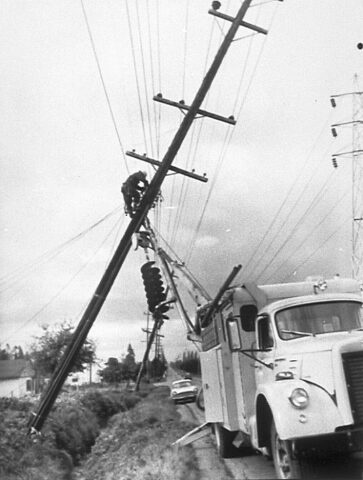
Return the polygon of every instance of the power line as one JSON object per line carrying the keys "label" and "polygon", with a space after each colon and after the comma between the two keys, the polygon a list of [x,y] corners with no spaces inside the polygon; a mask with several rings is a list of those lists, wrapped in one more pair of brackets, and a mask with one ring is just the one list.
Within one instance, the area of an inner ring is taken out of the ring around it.
{"label": "power line", "polygon": [[[147,117],[150,142],[151,152],[154,157],[154,148],[152,131],[151,130],[151,118],[149,106],[149,96],[147,84],[146,75],[145,61],[143,44],[141,32],[140,17],[139,5],[137,1],[135,3],[136,8],[138,33],[139,44],[140,46],[141,58],[143,78],[144,88],[145,100]],[[148,24],[151,22],[148,18]]]}
{"label": "power line", "polygon": [[142,102],[141,97],[140,87],[137,69],[134,42],[132,31],[130,13],[129,9],[128,0],[126,0],[125,4],[126,8],[128,25],[129,31],[129,35],[132,53],[135,78],[137,90],[138,99],[140,115],[141,119],[142,127],[144,142],[144,146],[147,151],[147,143],[144,118]]}
{"label": "power line", "polygon": [[332,232],[332,234],[327,237],[315,250],[296,267],[286,276],[284,278],[282,281],[284,282],[302,266],[308,262],[329,240],[335,236],[350,219],[346,218],[340,225],[337,229]]}
{"label": "power line", "polygon": [[[248,268],[255,256],[258,250],[262,245],[267,236],[272,230],[277,220],[287,201],[293,192],[298,181],[306,167],[310,156],[314,150],[323,131],[322,129],[313,146],[306,158],[304,164],[296,177],[287,194],[265,232],[263,237],[251,255],[249,261],[248,261],[244,270],[244,275],[248,275]],[[292,213],[302,198],[310,184],[310,182],[316,174],[313,170],[309,178],[305,183],[301,192],[285,216],[285,219],[268,244],[264,249],[262,253],[259,254],[259,259],[253,265],[253,269],[254,271],[264,258],[265,253],[269,250],[273,243],[281,232],[283,228],[287,223]]]}
{"label": "power line", "polygon": [[106,220],[121,210],[121,207],[119,206],[103,217],[95,223],[87,228],[83,231],[53,249],[49,250],[44,253],[27,265],[15,269],[12,273],[7,275],[2,278],[0,282],[5,285],[10,282],[10,284],[4,287],[0,292],[3,292],[9,288],[20,280],[23,280],[27,272],[33,273],[35,269],[39,267],[45,263],[51,260],[61,253],[64,249],[83,237]]}
{"label": "power line", "polygon": [[273,272],[266,280],[264,283],[269,282],[271,278],[275,275],[275,273],[283,267],[290,259],[293,255],[297,255],[303,245],[306,246],[306,240],[312,237],[312,233],[317,231],[317,230],[327,218],[335,209],[341,202],[349,193],[348,189],[343,195],[339,197],[327,214],[322,218],[320,222],[311,229],[308,232],[301,240],[299,244],[294,248],[290,256],[284,259],[284,260]]}
{"label": "power line", "polygon": [[[256,279],[260,278],[262,274],[266,271],[271,264],[276,258],[293,235],[297,229],[301,226],[303,220],[318,203],[318,198],[322,196],[326,187],[335,171],[333,171],[328,178],[324,184],[312,200],[304,212],[300,216],[296,221],[288,236],[287,236],[282,244],[278,249],[272,256],[269,262],[257,276]],[[296,206],[304,194],[308,184],[307,184],[305,188],[300,195],[291,209],[288,216],[283,224],[276,233],[273,239],[267,248],[268,250],[272,244],[274,240],[278,235],[282,233],[282,229],[286,224],[289,218],[290,214],[294,211]],[[262,258],[260,256],[260,261]]]}
{"label": "power line", "polygon": [[126,157],[125,152],[118,129],[108,93],[102,72],[93,37],[83,0],[79,0],[81,1],[82,10],[89,37],[91,46],[94,56],[102,85],[108,107],[113,125],[123,157],[125,164],[127,172],[130,173],[129,170]]}
{"label": "power line", "polygon": [[94,253],[77,271],[67,282],[62,288],[58,290],[56,294],[34,314],[21,325],[18,329],[7,337],[3,342],[6,342],[26,326],[34,320],[62,294],[74,280],[87,266],[96,256],[117,226],[119,219],[116,223],[112,228],[103,240]]}
{"label": "power line", "polygon": [[[243,99],[237,114],[237,119],[239,118],[249,91],[253,79],[256,73],[258,64],[259,64],[263,53],[266,42],[266,37],[265,37],[260,50],[248,85]],[[217,168],[219,173],[223,163],[230,142],[234,134],[235,130],[230,130],[226,133]],[[191,246],[188,253],[188,261],[190,261],[194,248],[197,236],[201,227],[202,222],[207,209],[208,204],[211,196],[211,189],[208,195],[200,218],[198,222],[197,229],[197,234],[194,235]],[[277,8],[275,9],[270,22],[269,29],[271,28],[276,14]],[[211,188],[214,187],[217,178],[213,179]],[[244,76],[244,71],[242,73]]]}

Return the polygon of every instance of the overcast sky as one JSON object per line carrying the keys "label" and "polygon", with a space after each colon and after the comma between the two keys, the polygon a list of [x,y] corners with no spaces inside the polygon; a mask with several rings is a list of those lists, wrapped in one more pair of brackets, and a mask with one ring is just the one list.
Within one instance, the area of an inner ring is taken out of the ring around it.
{"label": "overcast sky", "polygon": [[[135,170],[147,170],[150,178],[153,170],[146,164],[124,156],[124,151],[132,149],[161,160],[183,117],[177,109],[152,102],[153,95],[160,92],[167,98],[190,104],[229,24],[208,15],[209,0],[82,0],[0,0],[0,39],[1,265],[1,343],[29,345],[44,323],[51,325],[66,319],[77,323],[129,221],[122,213],[121,183]],[[162,186],[163,203],[150,217],[162,236],[213,296],[236,263],[245,266],[238,280],[254,280],[260,283],[300,280],[311,274],[351,276],[351,158],[340,156],[337,170],[331,164],[332,154],[352,150],[351,127],[340,128],[338,138],[332,138],[329,125],[352,120],[353,96],[340,97],[334,110],[328,101],[331,95],[362,90],[363,51],[356,47],[363,39],[363,2],[358,0],[293,0],[265,2],[254,1],[245,19],[269,30],[269,34],[250,36],[251,31],[241,28],[202,108],[225,116],[234,115],[238,121],[235,128],[208,118],[196,120],[174,164],[208,176],[208,184],[171,175]],[[146,301],[139,269],[146,259],[143,251],[131,251],[89,336],[97,341],[99,357],[120,356],[131,342],[140,360],[144,346],[141,328],[145,326]],[[170,361],[187,346],[184,328],[175,311],[163,329],[165,353]],[[220,11],[235,16],[241,2],[225,0]],[[112,212],[110,216],[94,228],[88,229]]]}

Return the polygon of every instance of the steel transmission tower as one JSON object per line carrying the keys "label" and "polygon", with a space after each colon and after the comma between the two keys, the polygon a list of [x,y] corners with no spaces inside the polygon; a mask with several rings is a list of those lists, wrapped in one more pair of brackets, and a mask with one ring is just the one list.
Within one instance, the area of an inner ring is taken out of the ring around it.
{"label": "steel transmission tower", "polygon": [[355,73],[354,80],[353,92],[340,94],[331,96],[331,103],[334,108],[336,104],[337,97],[350,97],[352,100],[352,121],[345,122],[332,125],[332,132],[333,136],[337,137],[337,127],[351,125],[352,131],[352,150],[349,152],[342,152],[333,155],[333,165],[337,168],[337,162],[336,157],[351,157],[352,165],[352,277],[358,280],[363,280],[363,91],[359,91],[358,76]]}

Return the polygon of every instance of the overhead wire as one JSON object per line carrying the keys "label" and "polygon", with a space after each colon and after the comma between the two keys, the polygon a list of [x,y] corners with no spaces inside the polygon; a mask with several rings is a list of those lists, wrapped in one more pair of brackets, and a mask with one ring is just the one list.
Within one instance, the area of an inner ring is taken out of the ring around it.
{"label": "overhead wire", "polygon": [[[303,225],[303,221],[311,211],[313,209],[318,205],[319,198],[323,196],[326,190],[327,186],[335,172],[333,170],[326,180],[324,184],[311,201],[303,213],[297,218],[294,226],[290,230],[290,234],[284,237],[284,242],[280,246],[273,254],[270,260],[260,273],[256,277],[258,280],[263,274],[276,259],[286,245],[293,236],[298,229]],[[303,196],[301,195],[296,202],[293,207],[290,213],[295,210],[295,206],[301,198]],[[281,226],[277,233],[280,234],[284,234]],[[301,193],[303,194],[305,190]]]}
{"label": "overhead wire", "polygon": [[[161,56],[160,51],[161,53],[160,30],[160,15],[159,0],[157,0],[156,5],[156,32],[157,42],[156,40],[157,48],[157,62],[158,84],[158,89],[160,93],[162,91],[161,70]],[[158,110],[157,133],[157,151],[158,159],[160,156],[160,140],[161,118],[161,106],[162,105],[158,104]]]}
{"label": "overhead wire", "polygon": [[[143,83],[145,99],[147,119],[151,152],[153,157],[155,152],[153,141],[153,137],[151,129],[151,117],[149,105],[149,97],[148,84],[146,76],[145,58],[144,53],[143,41],[141,33],[141,26],[140,19],[141,19],[139,7],[139,2],[135,1],[136,12],[138,37],[141,56],[142,71],[143,79]],[[150,23],[150,19],[148,17],[148,24]]]}
{"label": "overhead wire", "polygon": [[204,292],[205,296],[211,298],[208,292],[187,266],[187,264],[185,263],[171,246],[162,234],[153,226],[154,229],[158,236],[163,242],[169,252],[171,252],[174,257],[178,262],[179,264],[183,265],[183,268],[188,272],[189,276],[190,276],[201,291]]}
{"label": "overhead wire", "polygon": [[[177,219],[176,227],[173,233],[172,242],[175,241],[178,229],[181,223],[182,216],[186,209],[186,200],[189,189],[189,181],[181,197],[179,215]],[[199,127],[194,147],[194,151],[191,156],[191,150],[188,156],[191,160],[187,168],[192,168],[195,164],[199,146],[201,139],[201,134],[205,118],[201,118],[199,122]],[[209,41],[204,68],[204,76],[207,69],[207,65],[214,28],[218,23],[214,17],[214,22],[212,22]],[[219,173],[218,161],[217,166],[210,185],[211,185],[207,195],[207,203],[208,203],[215,183],[214,179],[217,171]],[[190,244],[193,245],[198,234],[201,222],[198,222],[197,227],[197,234],[195,233],[191,236]],[[189,248],[186,249],[188,261],[189,261],[191,249]],[[224,35],[225,23],[222,28],[220,28],[222,37]],[[205,102],[208,103],[210,91],[209,91]],[[193,138],[192,136],[190,147],[193,145]],[[230,4],[230,0],[227,5],[227,11]],[[201,190],[199,190],[199,197],[201,197]],[[209,142],[210,149],[212,142]],[[214,132],[215,125],[214,123],[213,130]],[[185,242],[187,246],[189,242]],[[203,217],[204,213],[202,213]]]}
{"label": "overhead wire", "polygon": [[[185,4],[186,6],[185,10],[184,25],[183,54],[183,59],[182,63],[183,67],[181,78],[181,96],[184,101],[185,95],[186,80],[187,60],[188,41],[189,19],[189,14],[190,0],[187,0]],[[179,193],[179,200],[176,202],[178,206],[176,213],[176,217],[174,221],[173,229],[171,235],[172,242],[174,243],[180,221],[181,216],[181,212],[183,204],[183,198],[185,197],[185,193],[187,181],[184,175],[183,177]],[[172,205],[174,200],[176,189],[176,176],[174,175],[172,180],[171,195],[171,199]],[[193,124],[191,128],[191,138],[193,138],[195,130],[195,124]],[[188,169],[189,157],[189,153],[187,156],[186,169]],[[169,223],[172,217],[172,213],[170,210],[169,215]],[[184,114],[181,110],[180,113],[180,117],[183,118]],[[189,146],[190,149],[190,143]]]}
{"label": "overhead wire", "polygon": [[141,120],[144,143],[144,147],[146,151],[148,146],[146,134],[145,123],[143,108],[142,102],[140,85],[137,68],[135,48],[133,35],[132,30],[130,13],[128,0],[126,0],[125,4],[126,8],[127,20],[128,23],[129,37],[132,54],[135,79],[136,86],[138,99],[139,108],[139,112]]}
{"label": "overhead wire", "polygon": [[[260,50],[253,70],[245,93],[241,104],[236,115],[237,119],[239,118],[249,91],[253,79],[256,73],[266,42],[266,37],[263,42]],[[228,146],[234,134],[235,130],[229,129],[226,134],[224,140],[216,171],[219,174],[225,158],[228,148]],[[201,216],[198,222],[197,229],[197,233],[193,237],[192,243],[189,249],[188,256],[188,262],[191,259],[194,249],[197,237],[199,233],[203,219],[207,210],[207,207],[210,200],[212,191],[210,191],[208,195],[204,206],[202,212]],[[276,12],[276,8],[270,21],[269,30],[273,23]],[[215,188],[214,187],[217,179],[213,179],[211,187]],[[242,73],[244,76],[245,69],[243,69]],[[240,86],[242,85],[242,81],[240,81]]]}
{"label": "overhead wire", "polygon": [[29,273],[33,275],[34,270],[53,259],[76,241],[82,238],[91,231],[121,210],[122,207],[119,206],[104,216],[99,220],[81,232],[54,248],[45,252],[27,265],[19,267],[11,273],[4,276],[0,281],[3,286],[0,290],[0,292],[3,292],[18,282],[24,280]]}
{"label": "overhead wire", "polygon": [[[258,274],[254,273],[257,279],[265,272],[272,262],[280,252],[287,242],[295,232],[301,221],[307,214],[314,205],[314,199],[321,195],[322,188],[316,195],[313,200],[311,200],[307,208],[301,216],[297,220],[292,230],[290,228],[290,234],[286,237],[285,237],[283,229],[287,224],[289,220],[291,215],[293,215],[296,210],[297,206],[304,197],[306,191],[310,185],[310,182],[315,175],[314,170],[299,195],[291,206],[289,211],[285,217],[283,222],[276,231],[269,244],[265,248],[259,259],[256,264],[253,265],[254,272],[256,272],[257,267],[261,262],[262,260],[266,261],[265,253],[269,251],[277,237],[280,235],[284,237],[285,240],[275,253],[271,254],[271,260],[266,264],[268,265],[263,266],[262,271]],[[335,172],[331,172],[330,176],[328,178],[325,182],[324,186],[329,182],[331,177]],[[247,275],[247,271],[245,274]]]}
{"label": "overhead wire", "polygon": [[[186,168],[191,169],[195,164],[199,146],[201,139],[201,134],[205,119],[203,117],[199,119],[199,123],[195,122],[192,127],[192,131],[187,158],[187,163]],[[178,209],[171,237],[171,243],[175,241],[187,208],[186,204],[186,200],[190,187],[190,182],[183,178],[181,190],[179,196]],[[216,22],[214,17],[214,20],[211,24],[209,39],[204,66],[204,75],[205,75],[210,52],[212,39]],[[209,96],[210,92],[208,92],[205,102],[208,105]],[[225,24],[221,31],[221,36],[224,36]],[[227,9],[229,8],[231,0],[228,0]],[[201,195],[201,191],[199,191],[199,198]],[[209,145],[211,145],[210,141]]]}
{"label": "overhead wire", "polygon": [[115,117],[106,85],[103,75],[95,44],[92,32],[84,4],[84,0],[80,0],[84,19],[89,37],[90,42],[92,51],[96,62],[97,68],[103,89],[106,100],[111,118],[124,161],[127,172],[130,173],[125,152],[119,131],[117,125]]}
{"label": "overhead wire", "polygon": [[35,313],[28,319],[24,322],[12,333],[3,341],[7,341],[11,338],[26,326],[36,319],[43,311],[47,308],[65,291],[74,280],[88,265],[96,256],[115,229],[119,222],[119,218],[115,225],[111,229],[106,236],[99,245],[93,254],[72,276],[63,287],[59,289],[56,294],[52,296],[50,300],[46,303]]}
{"label": "overhead wire", "polygon": [[327,213],[319,222],[319,223],[313,226],[306,234],[301,240],[299,244],[294,248],[292,252],[289,256],[284,258],[284,260],[272,273],[265,281],[265,283],[270,281],[274,276],[278,270],[281,271],[282,267],[288,262],[293,255],[297,255],[300,251],[302,246],[306,247],[307,241],[319,228],[325,221],[328,217],[344,199],[350,193],[348,189],[344,194],[340,196]]}
{"label": "overhead wire", "polygon": [[325,246],[328,241],[332,238],[344,227],[348,220],[350,220],[351,219],[347,218],[339,225],[339,227],[330,234],[314,251],[299,264],[287,275],[282,279],[282,282],[284,282],[296,272],[305,264],[319,251]]}
{"label": "overhead wire", "polygon": [[[309,186],[311,181],[315,175],[315,171],[313,171],[303,187],[302,191],[288,211],[282,224],[275,233],[267,245],[259,255],[257,262],[255,257],[268,235],[271,234],[273,228],[277,222],[281,213],[287,202],[294,192],[297,184],[308,164],[311,155],[315,149],[321,136],[325,130],[328,120],[327,120],[321,130],[313,145],[305,159],[305,160],[302,166],[291,185],[287,194],[283,199],[279,207],[272,220],[268,226],[262,238],[250,256],[249,260],[246,264],[243,272],[243,276],[249,276],[249,271],[256,269],[265,258],[265,253],[269,250],[273,243],[289,220],[290,216],[294,211],[296,207],[305,194],[305,192]],[[248,269],[252,262],[254,262],[252,266],[248,271]]]}

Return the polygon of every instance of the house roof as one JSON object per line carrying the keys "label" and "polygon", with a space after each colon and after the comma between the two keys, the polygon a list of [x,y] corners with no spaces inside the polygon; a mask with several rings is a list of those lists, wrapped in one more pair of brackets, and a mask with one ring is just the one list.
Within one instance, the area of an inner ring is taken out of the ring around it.
{"label": "house roof", "polygon": [[0,380],[13,379],[23,377],[34,376],[34,371],[29,360],[21,359],[16,359],[14,360],[0,360]]}

